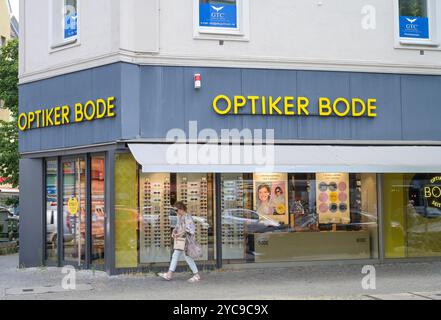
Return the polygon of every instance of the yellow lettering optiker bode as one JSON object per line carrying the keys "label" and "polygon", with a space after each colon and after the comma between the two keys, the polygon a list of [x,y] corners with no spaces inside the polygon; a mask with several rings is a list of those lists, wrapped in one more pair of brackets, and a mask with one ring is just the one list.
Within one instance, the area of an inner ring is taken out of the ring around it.
{"label": "yellow lettering optiker bode", "polygon": [[[262,115],[306,116],[311,115],[311,101],[306,97],[295,97],[291,96],[277,97],[267,96],[235,96],[231,98],[225,95],[218,95],[213,101],[213,108],[216,113],[220,115],[237,115],[241,114]],[[342,98],[338,98],[333,100],[323,97],[318,100],[315,110],[320,117],[328,117],[332,116],[343,117],[366,117],[373,118],[377,117],[376,108],[377,99],[369,99],[365,100],[357,98],[350,99]]]}
{"label": "yellow lettering optiker bode", "polygon": [[[59,106],[49,109],[42,109],[26,113],[21,113],[18,118],[18,124],[19,130],[24,131],[33,129],[42,128],[65,125],[72,123],[78,123],[86,121],[92,121],[96,119],[111,118],[116,116],[115,110],[115,97],[109,97],[105,99],[90,100],[85,103],[76,103],[72,109],[69,105]],[[71,116],[73,113],[73,119]]]}

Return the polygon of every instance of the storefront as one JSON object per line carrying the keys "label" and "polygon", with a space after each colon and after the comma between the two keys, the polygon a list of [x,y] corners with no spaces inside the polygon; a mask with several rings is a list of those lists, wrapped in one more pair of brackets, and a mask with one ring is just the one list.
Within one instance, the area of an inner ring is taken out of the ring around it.
{"label": "storefront", "polygon": [[[101,268],[113,274],[133,270],[156,270],[168,266],[172,248],[170,231],[177,219],[172,205],[177,201],[185,201],[197,224],[197,239],[205,252],[198,263],[205,268],[233,268],[331,262],[372,263],[441,257],[441,132],[438,125],[441,77],[432,76],[272,70],[140,66],[120,63],[23,85],[20,89],[20,130],[22,210],[20,263],[25,266],[46,265],[72,265],[85,268]],[[201,75],[202,88],[195,88],[195,74]]]}

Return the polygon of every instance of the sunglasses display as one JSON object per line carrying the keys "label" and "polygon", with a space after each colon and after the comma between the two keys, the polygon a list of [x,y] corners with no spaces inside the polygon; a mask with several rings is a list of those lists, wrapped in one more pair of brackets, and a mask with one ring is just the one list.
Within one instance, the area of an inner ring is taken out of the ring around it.
{"label": "sunglasses display", "polygon": [[209,227],[208,220],[208,181],[206,176],[202,176],[199,174],[187,174],[189,175],[177,174],[177,200],[184,202],[187,206],[187,210],[194,218],[196,229],[196,239],[206,252],[208,251],[208,231]]}
{"label": "sunglasses display", "polygon": [[[251,207],[253,188],[252,182],[243,179],[243,175],[231,174],[221,174],[221,209],[223,214],[222,225],[222,243],[223,257],[227,259],[233,259],[238,257],[242,258],[245,251],[245,218],[244,220],[245,209],[250,209]],[[237,217],[232,216],[237,214]]]}
{"label": "sunglasses display", "polygon": [[[141,211],[140,228],[140,246],[141,252],[147,252],[153,250],[151,255],[156,255],[162,251],[166,252],[170,250],[172,246],[172,241],[170,236],[171,226],[169,212],[171,193],[169,177],[165,177],[159,182],[157,178],[153,180],[149,175],[145,174],[143,180],[140,179],[140,186],[139,199]],[[151,261],[152,257],[141,257],[141,260]],[[165,254],[163,260],[167,262],[168,258]]]}

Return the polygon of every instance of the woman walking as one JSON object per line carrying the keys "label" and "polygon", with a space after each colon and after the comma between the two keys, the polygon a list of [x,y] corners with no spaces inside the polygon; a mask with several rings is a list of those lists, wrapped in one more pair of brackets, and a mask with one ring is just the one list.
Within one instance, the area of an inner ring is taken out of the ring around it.
{"label": "woman walking", "polygon": [[[160,273],[159,276],[168,281],[172,280],[175,271],[179,260],[183,253],[184,257],[194,276],[187,281],[191,282],[198,282],[200,279],[198,269],[193,258],[188,255],[189,245],[195,246],[195,240],[194,240],[196,229],[192,216],[188,214],[186,205],[182,202],[178,202],[174,205],[177,210],[177,223],[172,233],[175,245],[174,246],[174,251],[168,273]],[[189,248],[194,251],[195,248]]]}

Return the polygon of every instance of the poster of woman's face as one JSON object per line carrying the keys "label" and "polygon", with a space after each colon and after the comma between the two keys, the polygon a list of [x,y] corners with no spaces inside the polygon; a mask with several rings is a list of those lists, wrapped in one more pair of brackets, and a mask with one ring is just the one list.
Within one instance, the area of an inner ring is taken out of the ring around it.
{"label": "poster of woman's face", "polygon": [[258,214],[261,215],[270,216],[274,219],[281,222],[287,223],[288,214],[287,211],[287,202],[288,200],[286,191],[287,189],[287,177],[281,174],[255,174],[254,178],[255,202],[255,207]]}
{"label": "poster of woman's face", "polygon": [[257,188],[257,202],[256,200],[257,208],[257,212],[262,215],[272,215],[273,213],[273,208],[271,200],[272,199],[271,194],[271,185],[266,183],[262,183],[264,184],[259,184]]}

